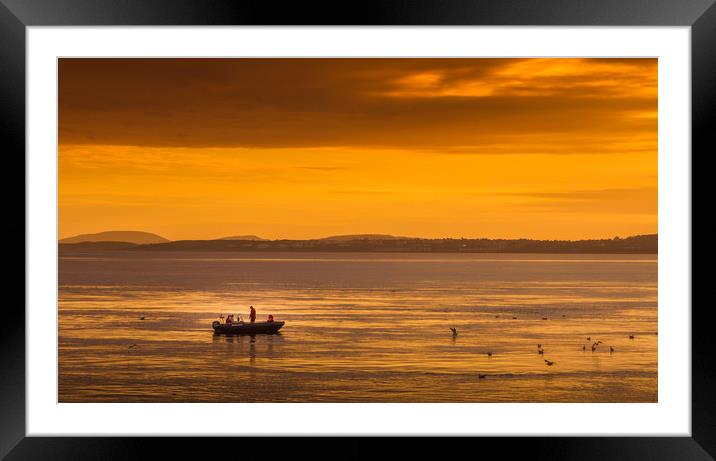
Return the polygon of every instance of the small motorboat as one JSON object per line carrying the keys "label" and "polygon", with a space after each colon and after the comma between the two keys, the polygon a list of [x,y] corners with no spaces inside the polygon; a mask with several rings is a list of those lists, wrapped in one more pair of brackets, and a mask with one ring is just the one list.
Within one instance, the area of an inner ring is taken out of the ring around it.
{"label": "small motorboat", "polygon": [[214,321],[212,325],[215,334],[243,335],[266,334],[276,334],[278,331],[285,323],[284,321],[276,321],[256,322],[250,323],[244,322],[222,323],[218,321]]}

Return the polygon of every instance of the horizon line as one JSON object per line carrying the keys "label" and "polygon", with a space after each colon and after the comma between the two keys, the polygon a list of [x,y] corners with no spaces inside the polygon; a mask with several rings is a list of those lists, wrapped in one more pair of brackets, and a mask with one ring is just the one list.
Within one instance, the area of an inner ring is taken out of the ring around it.
{"label": "horizon line", "polygon": [[386,233],[373,233],[337,234],[325,235],[321,237],[293,238],[284,237],[276,238],[264,238],[257,234],[226,235],[221,237],[207,238],[187,238],[171,239],[154,232],[131,230],[108,230],[110,231],[89,232],[76,234],[65,237],[58,238],[58,242],[68,239],[86,235],[90,235],[119,232],[131,232],[151,234],[171,242],[186,241],[213,241],[231,238],[237,236],[256,237],[252,239],[245,240],[266,241],[299,241],[322,240],[333,238],[356,236],[358,240],[361,236],[370,237],[382,236],[395,240],[404,239],[427,240],[521,240],[546,241],[567,241],[572,242],[590,240],[608,240],[623,239],[642,236],[658,236],[658,232],[648,233],[640,233],[625,235],[616,235],[609,237],[556,238],[522,237],[467,237],[461,236],[421,237],[397,235]]}

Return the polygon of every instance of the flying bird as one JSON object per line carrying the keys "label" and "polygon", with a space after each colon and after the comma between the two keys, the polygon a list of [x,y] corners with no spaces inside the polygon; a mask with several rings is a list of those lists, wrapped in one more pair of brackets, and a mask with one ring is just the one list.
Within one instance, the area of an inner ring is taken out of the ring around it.
{"label": "flying bird", "polygon": [[629,335],[629,339],[633,339],[636,337],[633,335]]}
{"label": "flying bird", "polygon": [[485,374],[478,374],[478,378],[481,379],[487,378],[486,377],[487,375]]}
{"label": "flying bird", "polygon": [[454,338],[458,336],[458,333],[455,327],[450,327],[451,332],[452,330],[453,338]]}
{"label": "flying bird", "polygon": [[582,351],[586,351],[586,345],[583,345],[582,347]]}
{"label": "flying bird", "polygon": [[544,351],[543,349],[539,349],[538,352],[538,354],[543,355],[544,355]]}
{"label": "flying bird", "polygon": [[135,343],[133,344],[129,346],[128,345],[128,349],[133,349],[131,348],[137,347],[137,344]]}
{"label": "flying bird", "polygon": [[610,347],[610,354],[614,353],[615,351],[615,350],[611,345]]}
{"label": "flying bird", "polygon": [[492,352],[487,352],[487,356],[490,357],[492,356]]}
{"label": "flying bird", "polygon": [[547,366],[552,366],[554,363],[555,362],[545,359],[544,361]]}

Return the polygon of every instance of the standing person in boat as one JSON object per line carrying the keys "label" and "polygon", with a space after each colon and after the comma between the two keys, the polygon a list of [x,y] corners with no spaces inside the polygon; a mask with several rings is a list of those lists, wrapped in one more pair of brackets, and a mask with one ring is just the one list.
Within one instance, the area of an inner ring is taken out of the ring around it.
{"label": "standing person in boat", "polygon": [[253,306],[250,306],[250,322],[253,323],[255,322],[256,318],[256,311]]}

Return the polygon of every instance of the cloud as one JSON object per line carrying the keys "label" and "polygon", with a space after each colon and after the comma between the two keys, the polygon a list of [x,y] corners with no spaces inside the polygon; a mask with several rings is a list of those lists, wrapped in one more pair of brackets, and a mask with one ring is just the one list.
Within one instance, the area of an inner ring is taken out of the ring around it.
{"label": "cloud", "polygon": [[[485,146],[503,143],[507,137],[535,135],[535,139],[550,133],[567,142],[578,137],[600,138],[603,146],[627,136],[656,141],[656,59],[440,59],[61,59],[59,66],[59,139],[62,144],[89,144],[188,147],[302,148],[306,147],[457,148],[461,146]],[[561,145],[553,140],[542,145],[542,151]]]}
{"label": "cloud", "polygon": [[539,96],[592,98],[615,97],[654,99],[657,94],[657,78],[654,62],[639,60],[623,60],[615,61],[587,59],[505,59],[503,65],[497,66],[482,74],[476,74],[468,67],[460,69],[450,68],[442,70],[422,71],[395,79],[393,87],[384,94],[396,97],[463,97],[476,98],[502,96],[519,96],[524,97]]}
{"label": "cloud", "polygon": [[343,170],[347,170],[348,168],[347,167],[327,166],[299,166],[295,168],[313,171],[317,171],[322,172],[320,171],[330,172]]}
{"label": "cloud", "polygon": [[638,214],[651,214],[656,216],[658,209],[658,190],[654,187],[641,187],[639,188],[622,188],[562,191],[519,192],[501,193],[497,195],[526,199],[526,203],[534,210],[566,212],[596,212]]}

